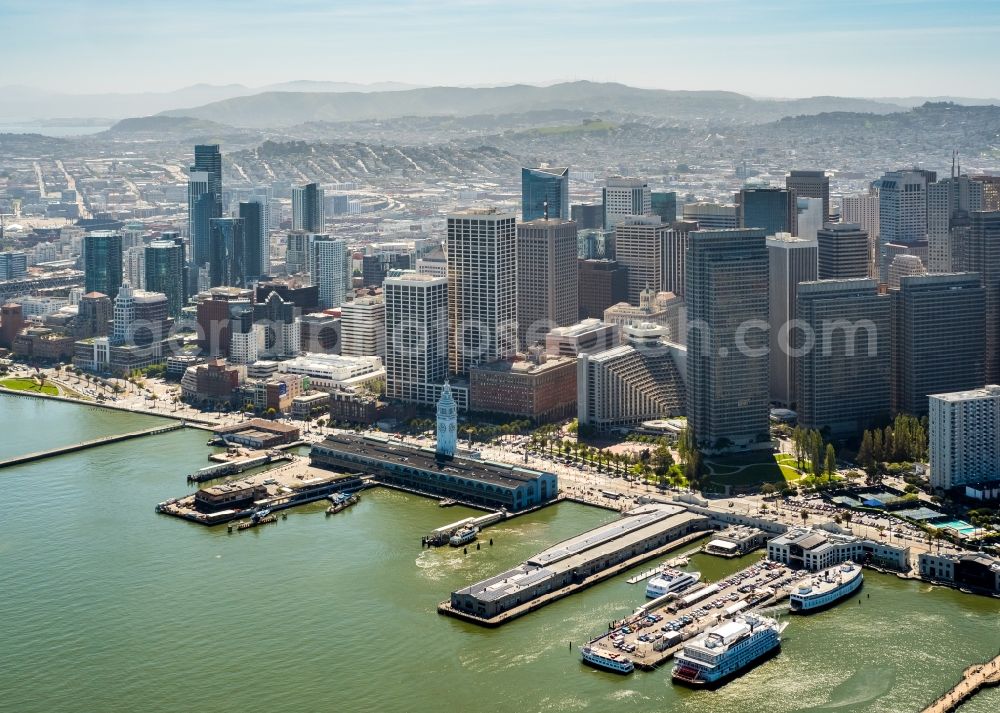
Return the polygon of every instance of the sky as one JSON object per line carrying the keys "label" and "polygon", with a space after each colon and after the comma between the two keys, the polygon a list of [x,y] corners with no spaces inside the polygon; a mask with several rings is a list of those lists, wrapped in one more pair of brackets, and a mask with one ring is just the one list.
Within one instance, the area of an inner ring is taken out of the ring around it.
{"label": "sky", "polygon": [[575,80],[613,81],[640,87],[695,90],[718,89],[771,97],[945,95],[1000,98],[1000,0],[399,0],[103,0],[0,0],[0,84],[76,93],[166,91],[197,83],[261,85],[301,79],[367,83],[389,81],[426,85],[494,85]]}

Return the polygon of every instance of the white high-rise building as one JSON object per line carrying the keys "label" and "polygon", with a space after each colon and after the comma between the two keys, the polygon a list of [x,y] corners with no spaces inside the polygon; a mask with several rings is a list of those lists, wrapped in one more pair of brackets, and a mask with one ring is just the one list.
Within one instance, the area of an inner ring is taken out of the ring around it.
{"label": "white high-rise building", "polygon": [[384,283],[386,342],[386,394],[390,398],[407,402],[430,405],[434,404],[448,375],[448,283],[446,278],[404,270],[400,275],[387,277]]}
{"label": "white high-rise building", "polygon": [[[796,402],[795,385],[795,361],[791,350],[792,328],[794,323],[798,283],[816,280],[818,267],[817,240],[791,236],[787,233],[779,233],[766,239],[769,263],[768,287],[769,295],[769,392],[771,401],[788,407]],[[807,199],[822,205],[821,199]]]}
{"label": "white high-rise building", "polygon": [[138,289],[145,289],[145,248],[140,246],[129,248],[123,252],[123,277],[128,280],[131,286]]}
{"label": "white high-rise building", "polygon": [[516,353],[517,342],[516,289],[516,217],[512,214],[499,212],[495,209],[481,209],[450,215],[447,220],[448,301],[449,317],[449,367],[452,374],[465,376],[472,365],[506,358]]}
{"label": "white high-rise building", "polygon": [[647,216],[652,214],[652,205],[651,190],[644,180],[617,176],[608,178],[605,186],[602,191],[603,199],[604,229],[609,230],[614,229],[622,219],[631,216]]}
{"label": "white high-rise building", "polygon": [[908,246],[908,251],[927,260],[927,186],[935,181],[936,173],[915,169],[910,170],[888,172],[876,182],[879,196],[879,230],[877,262],[880,282],[886,282],[889,263],[885,246],[890,243]]}
{"label": "white high-rise building", "polygon": [[246,332],[235,330],[231,331],[228,362],[232,364],[252,364],[260,359],[260,348],[264,341],[264,331],[262,326],[253,325]]}
{"label": "white high-rise building", "polygon": [[318,287],[320,307],[324,309],[340,306],[346,300],[351,288],[351,262],[345,241],[332,238],[328,235],[310,235],[309,266],[312,283]]}
{"label": "white high-rise building", "polygon": [[928,271],[932,273],[945,273],[958,270],[963,260],[963,238],[967,237],[971,212],[982,211],[984,183],[965,176],[953,176],[927,185],[927,201]]}
{"label": "white high-rise building", "polygon": [[386,308],[383,295],[358,298],[341,306],[341,354],[345,356],[377,356],[384,360],[386,355]]}
{"label": "white high-rise building", "polygon": [[797,221],[796,225],[797,229],[796,236],[809,240],[814,240],[818,232],[826,221],[823,209],[823,198],[796,197]]}
{"label": "white high-rise building", "polygon": [[926,274],[927,270],[920,258],[915,255],[905,254],[899,254],[894,257],[889,265],[887,272],[887,285],[890,290],[896,290],[900,288],[900,281],[902,277],[913,275],[919,275]]}
{"label": "white high-rise building", "polygon": [[957,486],[1000,480],[1000,386],[988,385],[982,389],[929,395],[929,434],[930,482],[933,487],[947,490]]}

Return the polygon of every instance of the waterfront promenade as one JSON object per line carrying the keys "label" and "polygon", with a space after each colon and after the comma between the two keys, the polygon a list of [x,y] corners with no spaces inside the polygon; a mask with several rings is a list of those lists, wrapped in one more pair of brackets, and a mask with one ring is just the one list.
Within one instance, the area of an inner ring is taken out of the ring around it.
{"label": "waterfront promenade", "polygon": [[982,688],[1000,685],[1000,654],[987,663],[972,665],[964,671],[961,681],[926,708],[922,713],[947,713],[954,710]]}
{"label": "waterfront promenade", "polygon": [[40,460],[51,457],[80,451],[95,447],[151,435],[156,435],[184,428],[184,423],[171,423],[168,424],[123,434],[111,435],[93,439],[69,445],[7,458],[0,461],[0,469]]}

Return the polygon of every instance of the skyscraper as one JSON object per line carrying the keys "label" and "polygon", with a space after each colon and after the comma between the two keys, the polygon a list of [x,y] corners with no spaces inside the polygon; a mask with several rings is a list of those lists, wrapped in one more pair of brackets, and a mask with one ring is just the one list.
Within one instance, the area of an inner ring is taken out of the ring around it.
{"label": "skyscraper", "polygon": [[911,254],[900,254],[895,256],[889,266],[887,273],[887,286],[889,290],[897,290],[900,286],[900,281],[902,277],[910,275],[919,275],[928,273],[926,269],[919,257]]}
{"label": "skyscraper", "polygon": [[377,356],[384,360],[386,356],[386,317],[384,295],[360,297],[341,305],[341,354],[345,356]]}
{"label": "skyscraper", "polygon": [[604,214],[603,219],[604,228],[608,230],[614,229],[622,219],[631,216],[647,216],[652,214],[651,192],[645,180],[619,177],[609,177],[606,182],[606,186],[602,189]]}
{"label": "skyscraper", "polygon": [[888,280],[888,267],[891,260],[887,258],[886,243],[905,245],[910,253],[927,260],[927,185],[937,180],[934,172],[917,169],[888,172],[874,184],[878,191],[879,199],[879,234],[876,260],[880,283]]}
{"label": "skyscraper", "polygon": [[23,252],[4,251],[0,253],[0,281],[17,279],[23,277],[27,274],[27,254]]}
{"label": "skyscraper", "polygon": [[192,246],[191,260],[194,265],[201,267],[208,264],[210,260],[210,220],[222,217],[222,161],[218,145],[195,145],[195,163],[189,168],[188,201],[189,236]]}
{"label": "skyscraper", "polygon": [[816,198],[822,200],[822,224],[833,219],[830,208],[829,178],[824,171],[816,170],[792,170],[786,177],[786,188],[795,192],[797,197]]}
{"label": "skyscraper", "polygon": [[971,222],[965,247],[962,269],[979,273],[986,292],[986,304],[984,329],[986,341],[985,346],[986,361],[985,366],[986,375],[985,383],[995,384],[1000,382],[1000,211],[976,211],[971,213]]}
{"label": "skyscraper", "polygon": [[613,260],[603,259],[578,260],[578,298],[580,319],[591,318],[601,318],[607,308],[626,300],[627,294],[627,269]]}
{"label": "skyscraper", "polygon": [[303,231],[294,231],[287,234],[286,245],[286,274],[292,275],[309,272],[311,241],[311,234]]}
{"label": "skyscraper", "polygon": [[167,298],[169,315],[175,319],[180,317],[185,302],[184,265],[184,254],[183,245],[171,240],[154,240],[144,249],[144,262],[145,288],[150,291],[164,294]]}
{"label": "skyscraper", "polygon": [[817,241],[792,236],[786,233],[780,233],[776,236],[767,238],[766,244],[769,258],[769,346],[770,350],[769,367],[769,387],[770,401],[785,406],[792,406],[796,403],[795,382],[795,360],[791,347],[792,323],[794,319],[798,283],[817,280]]}
{"label": "skyscraper", "polygon": [[310,183],[303,186],[292,188],[292,224],[293,230],[320,233],[325,231],[325,197],[324,190],[315,183]]}
{"label": "skyscraper", "polygon": [[447,218],[447,245],[449,305],[449,367],[452,374],[466,375],[470,366],[512,356],[517,346],[516,259],[516,220],[515,215],[500,213],[494,208],[453,214]]}
{"label": "skyscraper", "polygon": [[615,228],[615,250],[617,262],[627,269],[627,298],[630,304],[638,305],[640,293],[648,287],[655,292],[662,291],[664,282],[663,273],[664,264],[663,253],[665,240],[670,230],[669,225],[663,224],[658,216],[630,216],[619,221]]}
{"label": "skyscraper", "polygon": [[128,280],[131,286],[138,289],[145,289],[145,246],[134,246],[124,250],[123,255],[123,279]]}
{"label": "skyscraper", "polygon": [[245,242],[246,254],[244,259],[246,275],[252,280],[257,280],[263,275],[267,275],[269,271],[268,212],[265,204],[257,201],[239,203],[239,217],[244,220],[245,228]]}
{"label": "skyscraper", "polygon": [[677,193],[672,192],[651,192],[651,210],[652,214],[659,216],[663,222],[670,224],[677,220]]}
{"label": "skyscraper", "polygon": [[211,287],[226,286],[244,287],[249,285],[246,267],[246,242],[245,221],[241,218],[215,218],[210,221],[209,282]]}
{"label": "skyscraper", "polygon": [[517,224],[517,304],[518,340],[521,348],[525,349],[539,341],[544,342],[545,336],[552,328],[576,323],[578,315],[577,226],[573,221],[540,219]]}
{"label": "skyscraper", "polygon": [[696,222],[700,230],[717,230],[738,228],[737,206],[733,205],[725,205],[714,203],[700,202],[702,203],[690,203],[682,206],[683,221]]}
{"label": "skyscraper", "polygon": [[843,280],[869,277],[870,262],[869,253],[869,236],[858,224],[845,223],[829,223],[817,232],[818,264],[818,280]]}
{"label": "skyscraper", "polygon": [[927,185],[927,223],[928,257],[926,264],[928,271],[934,273],[949,272],[960,269],[961,253],[968,234],[971,213],[982,210],[984,184],[969,177],[952,175],[952,176]]}
{"label": "skyscraper", "polygon": [[324,309],[340,306],[347,298],[350,288],[350,262],[346,244],[343,240],[333,239],[328,235],[309,235],[309,267],[313,284],[318,286],[320,307]]}
{"label": "skyscraper", "polygon": [[117,294],[123,278],[123,264],[122,235],[112,231],[94,231],[85,235],[83,251],[85,278],[84,293],[95,292],[103,293],[113,300]]}
{"label": "skyscraper", "polygon": [[569,168],[543,168],[522,168],[522,221],[530,221],[543,218],[569,220]]}
{"label": "skyscraper", "polygon": [[876,280],[864,278],[800,283],[797,290],[796,315],[813,339],[811,346],[802,333],[794,341],[796,352],[796,407],[799,425],[807,429],[828,430],[832,438],[852,437],[888,417],[890,404],[890,297],[878,294]]}
{"label": "skyscraper", "polygon": [[712,450],[749,448],[767,442],[769,429],[768,368],[768,278],[769,264],[764,229],[734,230],[691,232],[687,256],[686,289],[689,317],[687,366],[688,420],[699,447]]}
{"label": "skyscraper", "polygon": [[929,397],[929,479],[933,487],[947,490],[959,486],[1000,480],[1000,386],[988,384],[985,388],[951,393],[934,394]]}
{"label": "skyscraper", "polygon": [[578,224],[578,230],[603,229],[603,204],[594,204],[575,204],[571,206],[571,219]]}
{"label": "skyscraper", "polygon": [[927,414],[929,394],[980,388],[984,383],[984,326],[986,294],[977,273],[953,273],[949,274],[909,276],[900,278],[900,289],[891,293],[891,341],[892,411],[919,415]]}
{"label": "skyscraper", "polygon": [[685,285],[686,255],[689,242],[689,234],[692,229],[697,229],[696,224],[679,222],[675,222],[672,228],[663,234],[662,275],[663,281],[662,290],[672,292],[679,297],[683,298],[685,294]]}
{"label": "skyscraper", "polygon": [[448,284],[446,278],[406,271],[399,275],[387,277],[384,282],[386,341],[386,393],[388,397],[406,402],[429,405],[434,403],[448,374]]}
{"label": "skyscraper", "polygon": [[739,228],[758,228],[764,230],[765,235],[774,235],[780,232],[797,234],[797,205],[794,192],[786,189],[766,187],[745,188],[736,194],[736,207]]}

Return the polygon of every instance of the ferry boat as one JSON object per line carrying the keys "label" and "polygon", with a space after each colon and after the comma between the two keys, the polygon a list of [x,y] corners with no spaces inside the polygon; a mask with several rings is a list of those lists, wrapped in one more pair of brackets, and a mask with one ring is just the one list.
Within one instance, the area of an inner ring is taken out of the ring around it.
{"label": "ferry boat", "polygon": [[632,660],[622,654],[605,652],[590,646],[583,646],[581,649],[582,660],[586,663],[592,666],[617,673],[624,674],[631,673],[634,669],[634,664]]}
{"label": "ferry boat", "polygon": [[854,593],[863,585],[862,566],[849,561],[840,565],[827,569],[808,578],[793,590],[790,596],[789,610],[794,613],[804,613],[818,610],[832,605]]}
{"label": "ferry boat", "polygon": [[360,495],[356,493],[351,494],[345,493],[336,493],[328,496],[328,500],[332,503],[326,510],[326,515],[336,514],[360,501]]}
{"label": "ferry boat", "polygon": [[453,547],[460,547],[470,543],[476,539],[478,530],[474,527],[470,526],[459,528],[450,538],[448,543]]}
{"label": "ferry boat", "polygon": [[647,598],[656,598],[671,593],[678,593],[686,589],[699,581],[701,576],[700,572],[683,572],[669,568],[664,568],[661,572],[653,577],[648,581],[645,594]]}
{"label": "ferry boat", "polygon": [[711,688],[721,685],[745,670],[780,651],[781,639],[780,635],[787,624],[780,624],[774,619],[755,614],[747,614],[718,625],[686,643],[681,651],[675,655],[675,665],[672,671],[672,681],[690,686]]}

